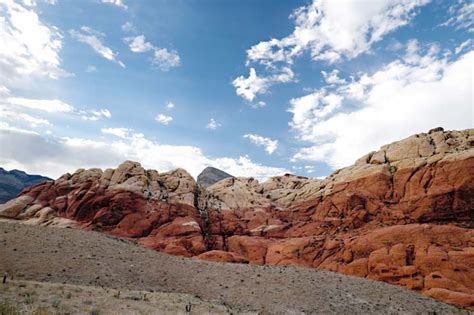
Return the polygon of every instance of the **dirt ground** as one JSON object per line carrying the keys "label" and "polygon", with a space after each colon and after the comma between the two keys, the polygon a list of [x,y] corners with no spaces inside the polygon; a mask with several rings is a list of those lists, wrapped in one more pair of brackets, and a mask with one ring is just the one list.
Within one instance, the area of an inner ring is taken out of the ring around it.
{"label": "dirt ground", "polygon": [[[152,314],[176,314],[185,312],[185,305],[191,301],[195,314],[243,313],[254,311],[265,314],[470,314],[468,312],[423,296],[415,292],[388,284],[314,269],[277,266],[260,266],[241,264],[230,264],[207,262],[169,255],[140,247],[129,241],[94,232],[72,229],[47,228],[13,223],[0,222],[0,274],[8,273],[8,283],[13,276],[14,281],[0,291],[0,301],[5,300],[22,305],[19,284],[26,280],[53,283],[49,285],[31,282],[39,296],[50,296],[45,303],[52,306],[59,286],[50,294],[42,292],[54,286],[65,284],[60,292],[67,292],[77,287],[84,288],[82,294],[76,294],[77,301],[69,304],[61,294],[61,304],[73,313],[87,312],[97,314],[108,313],[145,314],[151,309]],[[113,296],[119,290],[124,293],[120,299]],[[129,295],[142,298],[138,300],[122,298]],[[148,301],[143,300],[145,292],[151,293],[147,297]],[[90,301],[90,305],[84,305],[84,301]],[[139,307],[133,303],[145,304]]]}
{"label": "dirt ground", "polygon": [[235,314],[239,312],[227,306],[206,302],[188,294],[139,291],[130,291],[110,290],[102,287],[30,281],[16,280],[12,281],[8,280],[6,284],[0,285],[0,314],[14,314],[18,313],[35,314],[113,314],[190,314]]}

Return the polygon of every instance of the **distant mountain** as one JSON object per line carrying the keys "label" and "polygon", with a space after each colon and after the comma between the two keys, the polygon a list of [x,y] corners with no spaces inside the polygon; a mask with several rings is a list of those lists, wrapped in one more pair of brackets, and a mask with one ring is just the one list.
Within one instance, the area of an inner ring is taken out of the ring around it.
{"label": "distant mountain", "polygon": [[6,202],[11,199],[15,198],[24,188],[43,182],[51,180],[50,178],[38,175],[31,175],[19,170],[15,170],[7,171],[0,167],[0,204]]}
{"label": "distant mountain", "polygon": [[235,177],[223,171],[213,167],[207,167],[198,175],[197,179],[197,183],[205,187],[206,188],[226,178],[233,177]]}

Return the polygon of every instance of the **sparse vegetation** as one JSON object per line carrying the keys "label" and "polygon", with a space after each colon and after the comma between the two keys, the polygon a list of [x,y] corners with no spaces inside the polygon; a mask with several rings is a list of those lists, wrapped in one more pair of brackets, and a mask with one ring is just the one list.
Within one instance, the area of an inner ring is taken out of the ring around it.
{"label": "sparse vegetation", "polygon": [[24,293],[24,300],[25,304],[31,305],[32,304],[35,302],[35,298],[34,296],[35,292],[28,292]]}
{"label": "sparse vegetation", "polygon": [[61,301],[59,299],[54,299],[52,302],[52,307],[58,309],[61,303]]}
{"label": "sparse vegetation", "polygon": [[20,314],[16,307],[16,306],[13,305],[7,302],[4,302],[0,303],[0,314],[3,315],[15,315]]}

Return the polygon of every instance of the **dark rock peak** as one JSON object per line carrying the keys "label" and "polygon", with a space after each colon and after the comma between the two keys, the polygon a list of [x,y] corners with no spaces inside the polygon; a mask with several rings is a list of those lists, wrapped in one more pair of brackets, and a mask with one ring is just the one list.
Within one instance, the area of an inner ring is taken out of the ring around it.
{"label": "dark rock peak", "polygon": [[207,167],[198,175],[197,179],[197,183],[206,188],[226,178],[233,177],[235,177],[223,171],[213,167]]}
{"label": "dark rock peak", "polygon": [[43,182],[51,180],[50,178],[38,175],[30,175],[23,171],[19,170],[14,170],[8,171],[0,167],[0,204],[6,202],[11,199],[15,198],[24,188]]}

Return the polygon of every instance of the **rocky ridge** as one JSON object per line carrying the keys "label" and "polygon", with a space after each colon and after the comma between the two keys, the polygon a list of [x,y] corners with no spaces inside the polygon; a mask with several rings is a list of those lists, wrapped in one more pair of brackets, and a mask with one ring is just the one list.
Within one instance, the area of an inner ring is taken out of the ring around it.
{"label": "rocky ridge", "polygon": [[31,175],[19,170],[15,170],[7,171],[0,167],[0,204],[12,199],[16,197],[23,189],[42,182],[49,181],[53,181],[50,178],[38,175]]}
{"label": "rocky ridge", "polygon": [[126,161],[115,170],[83,169],[64,175],[52,183],[44,183],[25,190],[21,196],[0,207],[0,217],[21,220],[27,224],[82,227],[132,239],[147,247],[172,254],[209,260],[274,265],[294,265],[318,268],[384,281],[413,289],[440,300],[474,309],[474,130],[446,131],[438,128],[388,145],[357,160],[355,164],[337,171],[322,181],[286,174],[261,183],[252,178],[226,178],[206,188],[196,184],[192,176],[182,169],[164,173],[144,169],[136,162]]}

